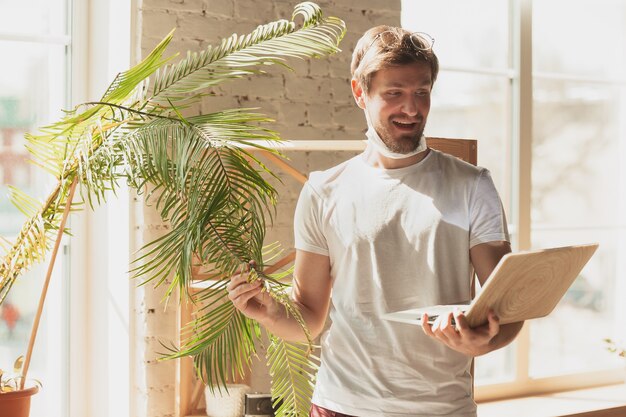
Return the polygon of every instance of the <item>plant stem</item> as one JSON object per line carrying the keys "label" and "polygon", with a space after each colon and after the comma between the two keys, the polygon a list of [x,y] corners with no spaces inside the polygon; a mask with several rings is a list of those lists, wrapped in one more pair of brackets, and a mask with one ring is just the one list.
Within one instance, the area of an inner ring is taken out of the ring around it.
{"label": "plant stem", "polygon": [[40,320],[48,288],[54,265],[65,227],[66,221],[68,217],[75,190],[77,183],[77,178],[75,178],[70,187],[69,193],[57,235],[54,248],[52,252],[50,261],[41,294],[38,307],[33,324],[28,347],[22,371],[20,385],[20,389],[23,390],[27,375]]}
{"label": "plant stem", "polygon": [[184,122],[179,118],[164,116],[152,113],[145,112],[124,106],[106,102],[87,102],[83,105],[100,105],[112,107],[130,112],[136,114],[152,118],[157,118],[164,119],[181,122]]}

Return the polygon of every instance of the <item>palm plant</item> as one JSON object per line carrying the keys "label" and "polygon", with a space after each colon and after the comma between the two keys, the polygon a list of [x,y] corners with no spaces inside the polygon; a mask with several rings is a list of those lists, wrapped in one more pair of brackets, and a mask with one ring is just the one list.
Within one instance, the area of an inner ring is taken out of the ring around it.
{"label": "palm plant", "polygon": [[[158,286],[173,276],[167,290],[167,299],[177,292],[181,302],[202,303],[198,318],[187,326],[185,342],[166,357],[174,358],[192,355],[198,375],[211,387],[224,387],[229,378],[242,375],[249,366],[262,330],[258,324],[242,315],[227,298],[224,290],[230,276],[243,264],[253,259],[250,280],[264,278],[268,293],[282,303],[301,324],[310,343],[288,343],[270,334],[267,356],[272,376],[272,396],[283,401],[278,415],[307,415],[317,362],[311,354],[311,337],[299,312],[290,302],[281,279],[285,274],[263,274],[265,263],[279,252],[278,244],[263,246],[266,226],[272,219],[277,193],[265,176],[274,174],[249,151],[250,147],[278,153],[262,144],[281,140],[277,133],[262,126],[269,118],[250,109],[233,109],[184,118],[180,111],[198,102],[209,88],[225,81],[263,72],[264,67],[275,64],[287,67],[287,59],[317,57],[335,53],[345,32],[345,23],[336,17],[324,18],[317,4],[307,2],[296,5],[291,21],[282,20],[259,26],[247,36],[234,35],[198,53],[190,53],[176,64],[168,63],[173,57],[163,58],[163,52],[172,38],[172,32],[138,65],[118,75],[99,101],[79,105],[58,122],[41,129],[39,135],[27,135],[28,147],[35,163],[55,177],[59,182],[43,204],[15,189],[11,189],[11,200],[28,218],[14,242],[0,240],[4,253],[0,265],[0,304],[23,272],[44,258],[63,232],[65,216],[69,210],[100,204],[125,181],[155,205],[163,220],[172,224],[169,232],[144,247],[133,268],[134,276]],[[213,279],[210,287],[197,293],[189,291],[193,278],[192,267],[202,265]],[[80,196],[73,202],[74,186]],[[294,21],[299,16],[303,21],[298,27]]]}

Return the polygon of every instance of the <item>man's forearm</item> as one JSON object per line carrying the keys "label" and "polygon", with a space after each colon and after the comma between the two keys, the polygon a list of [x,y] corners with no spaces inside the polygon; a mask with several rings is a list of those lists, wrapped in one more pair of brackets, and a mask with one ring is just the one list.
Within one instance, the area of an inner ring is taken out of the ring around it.
{"label": "man's forearm", "polygon": [[509,344],[514,340],[521,330],[523,326],[524,322],[518,322],[501,325],[499,333],[489,342],[489,351],[484,353],[492,352],[491,351],[499,349]]}
{"label": "man's forearm", "polygon": [[[292,313],[288,312],[284,305],[277,303],[272,312],[264,319],[258,322],[273,334],[285,340],[295,342],[306,342],[308,341],[302,326],[296,319]],[[307,308],[297,303],[292,300],[292,304],[299,310],[310,333],[312,338],[316,338],[323,326],[315,325],[311,314]]]}

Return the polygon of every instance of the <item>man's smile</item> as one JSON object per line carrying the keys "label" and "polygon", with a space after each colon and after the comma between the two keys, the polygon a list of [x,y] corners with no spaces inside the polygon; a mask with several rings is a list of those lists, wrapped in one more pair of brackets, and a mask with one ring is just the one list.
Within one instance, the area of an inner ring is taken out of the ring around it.
{"label": "man's smile", "polygon": [[418,122],[410,122],[393,120],[392,122],[395,127],[401,130],[411,131],[415,130],[418,126]]}

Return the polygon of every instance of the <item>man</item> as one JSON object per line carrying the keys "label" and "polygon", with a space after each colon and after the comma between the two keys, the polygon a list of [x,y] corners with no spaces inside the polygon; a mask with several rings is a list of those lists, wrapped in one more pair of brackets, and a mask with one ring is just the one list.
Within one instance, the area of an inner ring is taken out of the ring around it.
{"label": "man", "polygon": [[[426,147],[423,132],[429,111],[431,91],[438,72],[438,60],[432,49],[432,40],[425,34],[412,34],[397,27],[379,26],[368,30],[356,45],[351,65],[353,94],[368,123],[368,146],[362,154],[326,171],[312,173],[301,193],[294,217],[296,254],[293,297],[314,336],[321,333],[329,313],[332,324],[321,338],[322,357],[310,416],[476,416],[476,407],[472,397],[471,359],[511,343],[523,323],[500,325],[492,311],[487,325],[471,329],[460,312],[440,316],[431,327],[425,318],[422,328],[381,320],[383,314],[409,308],[469,301],[474,270],[482,284],[503,255],[510,252],[505,214],[488,171]],[[275,334],[289,340],[304,340],[303,332],[294,319],[262,290],[261,282],[247,283],[244,275],[236,275],[228,286],[230,300],[248,317],[255,319]]]}

